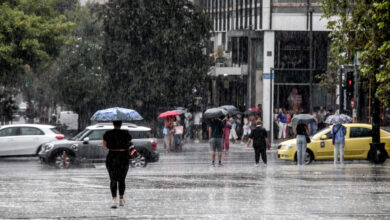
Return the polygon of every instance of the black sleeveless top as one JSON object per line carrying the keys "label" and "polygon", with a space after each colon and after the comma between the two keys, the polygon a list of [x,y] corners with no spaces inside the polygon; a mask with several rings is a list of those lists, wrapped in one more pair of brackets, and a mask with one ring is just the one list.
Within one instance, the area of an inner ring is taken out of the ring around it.
{"label": "black sleeveless top", "polygon": [[306,129],[304,124],[298,124],[296,129],[297,133],[297,135],[306,135]]}
{"label": "black sleeveless top", "polygon": [[115,129],[107,131],[104,135],[103,138],[107,143],[107,148],[110,149],[129,149],[130,143],[132,139],[132,138],[128,131],[126,130],[118,130]]}

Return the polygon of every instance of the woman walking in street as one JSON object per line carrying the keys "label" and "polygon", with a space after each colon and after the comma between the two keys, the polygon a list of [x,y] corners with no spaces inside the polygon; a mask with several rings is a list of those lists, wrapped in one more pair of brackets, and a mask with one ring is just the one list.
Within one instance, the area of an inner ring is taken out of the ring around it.
{"label": "woman walking in street", "polygon": [[297,165],[304,165],[304,163],[306,151],[307,144],[306,137],[309,133],[307,126],[308,125],[301,123],[297,123],[299,124],[295,127],[294,134],[296,138],[297,156]]}
{"label": "woman walking in street", "polygon": [[174,148],[174,143],[175,145],[174,139],[174,135],[175,131],[173,121],[173,117],[169,117],[165,120],[163,133],[164,135],[164,148],[167,154],[170,150],[173,150]]}
{"label": "woman walking in street", "polygon": [[109,150],[106,160],[106,167],[108,171],[110,179],[110,186],[112,197],[112,201],[111,208],[117,208],[117,190],[119,187],[119,205],[124,206],[125,181],[129,166],[129,148],[131,144],[131,136],[127,130],[121,130],[122,121],[113,121],[114,129],[106,132],[103,137],[103,146]]}
{"label": "woman walking in street", "polygon": [[238,135],[237,137],[236,127],[237,129],[237,124],[233,117],[232,116],[229,120],[232,124],[232,126],[230,132],[229,139],[233,139],[235,145],[237,143]]}
{"label": "woman walking in street", "polygon": [[223,133],[223,138],[222,136],[223,142],[223,149],[226,153],[227,152],[229,151],[229,147],[230,139],[229,141],[230,134],[230,130],[232,126],[232,123],[228,120],[226,119],[228,118],[225,118],[226,122],[224,126]]}
{"label": "woman walking in street", "polygon": [[336,165],[338,160],[338,151],[340,154],[340,164],[343,164],[344,158],[344,151],[345,141],[346,129],[342,124],[338,123],[339,124],[334,125],[331,131],[332,135],[332,142],[334,146],[334,165]]}

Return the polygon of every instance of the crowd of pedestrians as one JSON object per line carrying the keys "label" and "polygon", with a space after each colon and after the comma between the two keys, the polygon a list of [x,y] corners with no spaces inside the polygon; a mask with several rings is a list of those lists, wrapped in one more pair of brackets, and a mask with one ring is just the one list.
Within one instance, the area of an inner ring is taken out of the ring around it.
{"label": "crowd of pedestrians", "polygon": [[[291,120],[296,114],[300,114],[300,112],[292,110],[287,110],[284,108],[275,108],[273,117],[274,121],[273,129],[275,136],[274,134],[274,139],[283,140],[289,139],[295,137],[294,133],[294,129]],[[321,106],[315,110],[311,114],[316,120],[316,122],[311,123],[307,125],[309,135],[313,135],[318,131],[326,127],[325,121],[328,116],[333,114],[332,110],[327,111],[323,106]]]}
{"label": "crowd of pedestrians", "polygon": [[[166,152],[181,151],[181,146],[183,141],[192,141],[196,143],[203,141],[209,140],[210,146],[212,153],[212,164],[215,165],[215,158],[218,154],[218,164],[222,166],[221,157],[222,152],[229,152],[230,144],[245,144],[249,147],[251,143],[255,153],[255,162],[257,166],[261,157],[265,165],[267,162],[265,150],[269,145],[269,140],[266,130],[262,127],[261,114],[238,114],[228,117],[229,116],[212,119],[205,119],[201,110],[193,113],[188,112],[176,117],[170,117],[165,120],[164,129],[164,148]],[[291,138],[296,138],[297,154],[297,165],[304,165],[307,145],[310,140],[309,136],[326,127],[325,120],[333,112],[325,110],[322,106],[316,111],[312,111],[312,116],[317,120],[308,124],[299,124],[293,127],[292,119],[297,112],[294,113],[283,108],[274,110],[274,124],[277,130],[274,129],[275,139],[285,140]],[[333,140],[335,147],[335,164],[339,156],[341,164],[343,161],[344,143],[345,129],[342,125],[336,125],[332,130]]]}
{"label": "crowd of pedestrians", "polygon": [[[241,143],[246,142],[247,148],[252,144],[254,151],[255,166],[259,166],[260,157],[265,165],[267,162],[267,156],[266,152],[270,147],[269,139],[266,130],[262,127],[261,114],[249,114],[242,118],[238,116],[230,117],[223,116],[207,120],[202,117],[202,112],[196,112],[193,119],[193,113],[185,113],[184,117],[176,116],[172,116],[165,118],[163,131],[164,137],[164,148],[167,153],[173,151],[181,151],[181,143],[183,138],[193,138],[195,142],[199,142],[201,138],[209,140],[211,155],[211,165],[216,166],[216,156],[218,160],[218,166],[223,166],[222,159],[222,155],[223,151],[228,152],[231,139],[235,144],[241,139]],[[110,186],[112,198],[111,208],[117,208],[117,194],[119,191],[119,206],[124,206],[125,181],[129,165],[129,156],[132,158],[137,155],[131,146],[132,137],[127,132],[120,130],[122,121],[113,121],[114,129],[106,132],[103,138],[103,146],[109,150],[106,161],[106,165],[110,180]],[[275,110],[275,119],[282,131],[280,131],[278,137],[285,139],[291,130],[296,139],[297,155],[297,165],[304,165],[307,145],[310,141],[309,135],[312,131],[309,129],[316,129],[325,126],[326,112],[321,106],[320,111],[311,113],[317,120],[311,124],[298,123],[292,130],[290,125],[292,117],[284,108],[279,112]],[[336,164],[339,157],[341,165],[343,163],[346,128],[341,124],[337,124],[331,129],[332,138],[332,142],[335,148],[334,153],[334,163]],[[206,127],[206,132],[203,132]]]}

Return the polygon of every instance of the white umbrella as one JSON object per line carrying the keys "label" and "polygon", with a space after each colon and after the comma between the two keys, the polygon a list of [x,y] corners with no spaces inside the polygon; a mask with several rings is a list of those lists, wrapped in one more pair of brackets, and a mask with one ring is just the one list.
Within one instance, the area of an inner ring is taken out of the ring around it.
{"label": "white umbrella", "polygon": [[349,123],[353,121],[352,117],[349,116],[344,114],[334,114],[336,115],[331,115],[326,118],[325,123],[328,124],[338,124]]}
{"label": "white umbrella", "polygon": [[294,125],[301,124],[308,124],[314,122],[316,122],[317,121],[315,117],[313,115],[307,114],[297,114],[299,115],[294,115],[294,116],[291,121]]}

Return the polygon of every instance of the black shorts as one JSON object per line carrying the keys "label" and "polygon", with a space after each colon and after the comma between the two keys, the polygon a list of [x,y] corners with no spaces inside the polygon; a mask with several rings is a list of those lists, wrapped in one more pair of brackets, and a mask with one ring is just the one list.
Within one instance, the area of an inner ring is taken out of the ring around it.
{"label": "black shorts", "polygon": [[200,131],[202,129],[201,125],[194,125],[193,128],[195,130]]}

